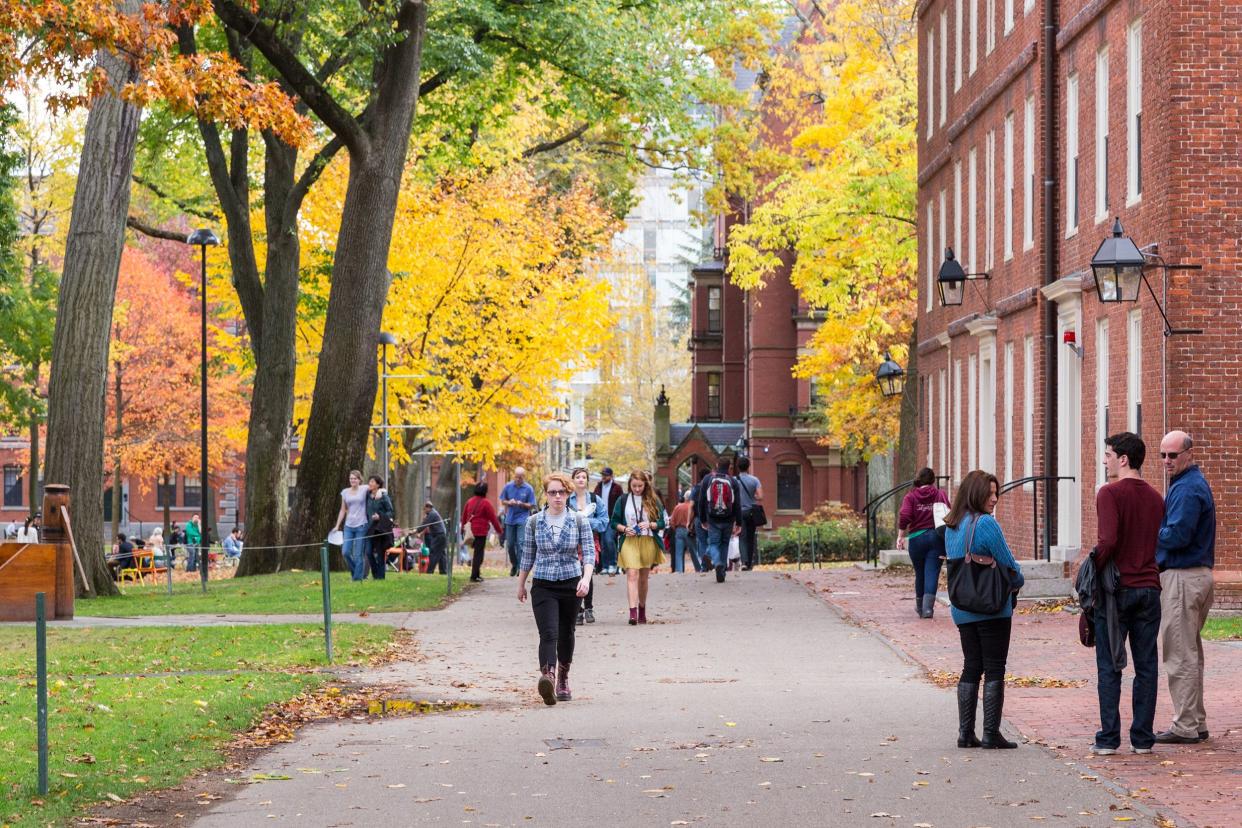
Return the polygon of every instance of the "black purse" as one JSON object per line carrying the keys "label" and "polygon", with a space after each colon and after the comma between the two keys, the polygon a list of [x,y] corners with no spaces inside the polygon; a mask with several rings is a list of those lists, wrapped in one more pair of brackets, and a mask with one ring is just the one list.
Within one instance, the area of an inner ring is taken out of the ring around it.
{"label": "black purse", "polygon": [[993,615],[1000,612],[1009,600],[1012,589],[1009,577],[1005,569],[997,564],[993,556],[972,553],[972,547],[975,528],[981,515],[973,519],[964,557],[947,560],[948,593],[951,604],[958,609],[982,615]]}

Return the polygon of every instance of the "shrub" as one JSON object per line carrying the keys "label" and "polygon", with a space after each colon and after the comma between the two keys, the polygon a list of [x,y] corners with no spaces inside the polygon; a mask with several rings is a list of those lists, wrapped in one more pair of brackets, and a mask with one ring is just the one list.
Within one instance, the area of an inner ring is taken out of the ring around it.
{"label": "shrub", "polygon": [[[759,545],[760,561],[770,563],[782,558],[789,562],[798,561],[800,549],[802,561],[841,561],[862,560],[866,559],[866,529],[862,517],[851,511],[847,514],[833,519],[810,520],[792,524],[761,540]],[[881,548],[887,548],[892,539],[881,533]],[[823,506],[809,517],[817,518]]]}

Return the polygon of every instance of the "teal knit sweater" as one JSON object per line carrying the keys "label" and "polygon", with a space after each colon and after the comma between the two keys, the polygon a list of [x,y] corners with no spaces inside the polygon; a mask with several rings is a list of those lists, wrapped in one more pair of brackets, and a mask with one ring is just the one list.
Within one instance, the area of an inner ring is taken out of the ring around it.
{"label": "teal knit sweater", "polygon": [[[946,557],[950,560],[964,558],[972,524],[978,522],[971,545],[971,551],[976,554],[985,554],[993,556],[999,566],[1007,567],[1017,574],[1012,579],[1012,587],[1019,588],[1024,584],[1024,577],[1005,540],[998,522],[989,514],[978,515],[971,514],[962,519],[956,528],[946,528]],[[970,612],[952,606],[952,619],[958,625],[993,619],[1012,617],[1011,602],[1005,602],[1001,611],[993,615],[986,615]]]}

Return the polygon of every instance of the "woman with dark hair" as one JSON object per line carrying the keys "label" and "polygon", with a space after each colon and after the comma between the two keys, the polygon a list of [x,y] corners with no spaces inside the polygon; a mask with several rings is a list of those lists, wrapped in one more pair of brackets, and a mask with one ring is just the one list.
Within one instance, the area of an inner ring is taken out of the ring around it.
{"label": "woman with dark hair", "polygon": [[[959,719],[958,748],[1012,749],[1018,746],[1003,737],[999,729],[1003,712],[1004,682],[1011,630],[1013,601],[1005,601],[1001,610],[993,615],[983,615],[952,606],[952,615],[959,632],[963,654],[964,664],[957,688]],[[1010,584],[1015,594],[1025,581],[1022,572],[1008,547],[999,524],[992,515],[999,496],[999,482],[995,476],[980,469],[968,473],[956,492],[951,509],[945,519],[946,531],[945,543],[947,560],[963,559],[968,555],[989,557],[1009,571]],[[980,678],[984,678],[983,697],[984,724],[982,741],[976,738],[974,727]]]}
{"label": "woman with dark hair", "polygon": [[939,503],[947,513],[949,500],[944,491],[937,487],[934,470],[924,467],[915,475],[915,487],[905,495],[899,512],[897,544],[898,549],[908,548],[914,572],[917,614],[922,618],[933,618],[942,555],[944,551],[942,538],[935,530],[934,508]]}
{"label": "woman with dark hair", "polygon": [[571,478],[562,472],[553,472],[542,480],[546,506],[530,518],[525,527],[519,564],[518,600],[524,603],[527,597],[526,579],[533,574],[530,598],[539,634],[539,654],[540,676],[536,687],[547,706],[573,699],[568,681],[575,645],[575,620],[580,600],[588,594],[596,558],[595,546],[590,522],[579,512],[567,507],[568,498],[574,488]]}
{"label": "woman with dark hair", "polygon": [[614,508],[611,520],[621,542],[618,559],[619,565],[626,573],[630,615],[629,625],[647,624],[646,609],[650,569],[663,561],[662,543],[657,542],[665,529],[664,508],[652,485],[651,476],[641,469],[631,472],[626,491]]}
{"label": "woman with dark hair", "polygon": [[368,478],[368,493],[365,505],[370,543],[368,552],[371,574],[374,579],[384,579],[386,572],[386,559],[387,551],[393,544],[393,535],[395,511],[381,477],[373,475]]}
{"label": "woman with dark hair", "polygon": [[480,481],[474,488],[474,495],[467,502],[463,510],[461,525],[464,529],[468,524],[473,537],[473,553],[471,581],[476,582],[482,581],[480,570],[483,561],[489,527],[494,528],[499,536],[503,537],[503,531],[494,507],[487,498],[488,486],[487,481]]}
{"label": "woman with dark hair", "polygon": [[[579,514],[589,522],[593,537],[597,562],[601,549],[601,534],[607,530],[609,517],[605,500],[589,490],[589,472],[587,468],[579,466],[571,471],[572,489],[568,499],[567,508]],[[578,612],[576,621],[577,625],[596,622],[593,610],[593,580],[588,592],[584,598]]]}

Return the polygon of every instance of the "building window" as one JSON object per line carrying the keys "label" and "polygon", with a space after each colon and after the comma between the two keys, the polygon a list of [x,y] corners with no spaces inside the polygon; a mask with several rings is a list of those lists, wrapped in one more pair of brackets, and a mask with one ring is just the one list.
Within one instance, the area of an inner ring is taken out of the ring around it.
{"label": "building window", "polygon": [[926,206],[926,216],[925,239],[927,254],[927,273],[926,312],[932,312],[936,285],[936,255],[934,233],[934,207],[933,202],[929,200]]}
{"label": "building window", "polygon": [[1108,420],[1110,357],[1109,319],[1105,318],[1098,320],[1096,334],[1097,341],[1096,350],[1097,373],[1096,378],[1096,433],[1097,475],[1096,488],[1098,489],[1108,482],[1103,466],[1105,445],[1104,441],[1108,434]]}
{"label": "building window", "polygon": [[963,0],[955,0],[955,39],[954,62],[954,92],[960,90],[963,77],[963,26],[964,22],[963,7]]}
{"label": "building window", "polygon": [[[1024,446],[1023,477],[1029,477],[1033,475],[1034,394],[1034,337],[1028,336],[1024,341],[1023,432]],[[1026,489],[1031,489],[1033,484],[1027,484]]]}
{"label": "building window", "polygon": [[1004,206],[1003,244],[1004,258],[1007,262],[1013,258],[1013,234],[1014,190],[1015,186],[1014,169],[1014,118],[1012,112],[1006,116],[1004,123],[1003,146],[1004,165],[1003,192]]}
{"label": "building window", "polygon": [[183,482],[182,495],[182,506],[186,508],[202,508],[202,490],[200,478],[196,476],[186,476],[182,478]]}
{"label": "building window", "polygon": [[1142,193],[1141,161],[1142,153],[1142,99],[1143,85],[1142,72],[1143,68],[1142,51],[1142,20],[1134,22],[1129,28],[1127,37],[1127,198],[1129,202],[1137,201]]}
{"label": "building window", "polygon": [[954,219],[954,238],[953,249],[961,262],[964,251],[962,245],[962,167],[961,160],[955,162],[954,167],[953,199]]}
{"label": "building window", "polygon": [[976,355],[968,355],[967,418],[967,444],[968,470],[979,468],[977,451],[978,441],[978,381]]}
{"label": "building window", "polygon": [[777,467],[777,509],[781,511],[798,511],[802,509],[801,485],[802,469],[800,464],[788,463],[780,463]]}
{"label": "building window", "polygon": [[177,474],[170,473],[166,476],[157,477],[156,490],[156,504],[158,508],[172,508],[176,506],[176,496]]}
{"label": "building window", "polygon": [[657,228],[653,227],[644,227],[643,232],[643,240],[644,262],[651,263],[657,261]]}
{"label": "building window", "polygon": [[977,154],[977,148],[973,147],[969,150],[967,183],[968,197],[967,226],[968,244],[967,248],[966,269],[970,272],[976,272],[977,228]]}
{"label": "building window", "polygon": [[1107,219],[1109,190],[1108,182],[1109,124],[1109,54],[1106,47],[1098,53],[1096,58],[1095,135],[1095,220],[1099,222]]}
{"label": "building window", "polygon": [[1023,250],[1030,249],[1034,244],[1034,219],[1035,171],[1034,160],[1035,126],[1035,104],[1033,95],[1026,98],[1024,109],[1024,126],[1023,166],[1024,180],[1023,227]]}
{"label": "building window", "polygon": [[6,508],[16,508],[23,506],[22,489],[22,467],[14,465],[5,465],[4,470],[4,494],[3,503]]}
{"label": "building window", "polygon": [[929,141],[933,135],[935,118],[935,39],[934,31],[929,31],[926,39],[927,47],[926,98],[927,102],[926,115],[926,137]]}
{"label": "building window", "polygon": [[954,360],[953,367],[952,434],[953,476],[954,480],[960,481],[962,477],[961,415],[962,405],[962,378],[961,359]]}
{"label": "building window", "polygon": [[948,245],[947,226],[947,202],[945,189],[941,189],[939,193],[939,245],[936,252],[938,256],[943,255]]}
{"label": "building window", "polygon": [[1015,16],[1014,9],[1014,0],[1004,0],[1003,34],[1008,34],[1014,27]]}
{"label": "building window", "polygon": [[927,465],[934,468],[934,441],[933,436],[934,410],[934,383],[932,377],[920,377],[921,388],[925,389],[926,406],[925,411],[925,419],[922,430],[927,436]]}
{"label": "building window", "polygon": [[940,17],[940,60],[939,64],[940,96],[940,125],[944,126],[947,120],[947,71],[948,23],[947,10],[943,10]]}
{"label": "building window", "polygon": [[996,406],[995,347],[993,343],[980,348],[979,405],[979,468],[994,474],[996,470],[996,431],[995,426]]}
{"label": "building window", "polygon": [[1031,12],[1034,8],[1035,0],[1024,0],[1024,14]]}
{"label": "building window", "polygon": [[969,49],[969,74],[973,75],[977,68],[979,27],[979,4],[980,0],[970,0]]}
{"label": "building window", "polygon": [[1076,73],[1069,76],[1067,83],[1066,98],[1067,125],[1066,142],[1066,225],[1065,234],[1067,238],[1077,233],[1079,194],[1079,79]]}
{"label": "building window", "polygon": [[938,372],[939,408],[939,458],[940,464],[939,469],[942,474],[947,474],[949,465],[948,450],[948,414],[947,371],[942,369]]}
{"label": "building window", "polygon": [[708,286],[707,291],[707,332],[712,333],[720,333],[722,329],[722,294],[723,288],[719,286]]}
{"label": "building window", "polygon": [[985,12],[986,16],[985,25],[985,55],[991,54],[995,47],[996,41],[996,7],[995,0],[985,0]]}
{"label": "building window", "polygon": [[709,418],[718,419],[721,417],[721,374],[717,372],[712,372],[707,374],[707,414]]}
{"label": "building window", "polygon": [[996,143],[995,129],[987,133],[985,144],[984,199],[985,197],[984,270],[991,272],[994,265],[995,233],[996,157]]}
{"label": "building window", "polygon": [[1006,342],[1004,352],[1004,385],[1003,389],[1004,449],[1003,481],[1013,480],[1013,400],[1014,384],[1013,380],[1014,366],[1014,348],[1012,342]]}
{"label": "building window", "polygon": [[1128,406],[1127,415],[1128,430],[1142,437],[1142,310],[1132,310],[1128,316],[1128,330],[1127,387]]}

